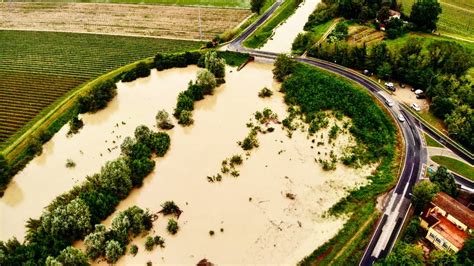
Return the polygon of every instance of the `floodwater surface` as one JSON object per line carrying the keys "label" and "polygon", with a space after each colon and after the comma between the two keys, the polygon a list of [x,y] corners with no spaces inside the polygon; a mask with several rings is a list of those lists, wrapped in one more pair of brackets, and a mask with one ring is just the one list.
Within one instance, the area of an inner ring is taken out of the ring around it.
{"label": "floodwater surface", "polygon": [[261,49],[261,50],[273,52],[278,53],[290,53],[291,51],[292,44],[298,33],[302,32],[305,24],[308,20],[309,15],[313,12],[317,5],[322,0],[304,0],[296,10],[294,14],[289,17],[285,22],[277,27],[274,31],[273,35]]}
{"label": "floodwater surface", "polygon": [[[341,154],[346,146],[354,144],[354,139],[346,130],[328,144],[328,130],[335,122],[342,128],[343,121],[330,120],[330,126],[310,138],[304,130],[297,129],[290,138],[280,124],[272,124],[274,132],[258,135],[260,146],[247,154],[236,144],[250,132],[246,125],[256,111],[261,111],[267,107],[278,114],[280,121],[287,116],[280,85],[273,80],[271,64],[251,63],[239,72],[232,68],[227,69],[226,83],[218,88],[213,95],[195,104],[194,125],[187,127],[177,126],[169,132],[171,139],[170,149],[164,157],[156,159],[156,169],[145,179],[142,188],[132,190],[128,198],[119,204],[117,212],[134,205],[149,209],[151,213],[158,213],[164,201],[173,200],[183,211],[178,220],[180,228],[176,235],[171,235],[165,230],[168,218],[159,214],[150,234],[165,237],[166,247],[147,252],[144,248],[144,235],[131,241],[139,246],[139,253],[134,257],[127,254],[118,261],[119,265],[142,265],[148,262],[174,264],[194,264],[205,258],[216,264],[295,264],[332,237],[342,228],[346,218],[325,217],[324,213],[352,189],[367,183],[367,177],[375,167],[349,168],[339,163],[335,171],[324,171],[315,158],[327,159],[330,152]],[[83,180],[86,175],[98,172],[104,163],[119,156],[119,145],[126,136],[132,136],[136,126],[144,124],[154,128],[156,112],[162,109],[173,112],[178,93],[186,89],[188,82],[196,77],[197,66],[158,72],[154,70],[149,77],[129,83],[119,83],[117,96],[107,108],[95,114],[83,115],[85,126],[77,135],[67,138],[67,125],[45,145],[43,154],[35,159],[15,177],[0,202],[1,240],[14,236],[23,239],[25,230],[24,223],[30,217],[38,218],[44,207],[55,197]],[[242,165],[237,167],[240,173],[238,177],[224,176],[221,182],[209,183],[207,177],[218,173],[221,168],[221,161],[235,154],[241,154],[244,159]],[[264,87],[271,89],[274,93],[271,98],[258,98],[258,91]],[[77,163],[74,168],[65,168],[67,158]],[[103,222],[109,227],[113,215]],[[79,241],[76,246],[83,247]]]}

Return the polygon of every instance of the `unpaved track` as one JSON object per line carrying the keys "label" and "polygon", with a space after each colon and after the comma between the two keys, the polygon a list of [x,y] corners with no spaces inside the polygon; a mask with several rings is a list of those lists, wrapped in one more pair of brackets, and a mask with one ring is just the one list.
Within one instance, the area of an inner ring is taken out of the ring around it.
{"label": "unpaved track", "polygon": [[202,39],[211,39],[216,35],[236,26],[246,17],[251,14],[249,10],[241,9],[206,8],[151,5],[138,5],[118,4],[108,5],[91,3],[0,3],[0,28],[7,29],[70,32],[93,33],[171,38],[199,40],[201,38],[199,28],[199,16],[201,19]]}

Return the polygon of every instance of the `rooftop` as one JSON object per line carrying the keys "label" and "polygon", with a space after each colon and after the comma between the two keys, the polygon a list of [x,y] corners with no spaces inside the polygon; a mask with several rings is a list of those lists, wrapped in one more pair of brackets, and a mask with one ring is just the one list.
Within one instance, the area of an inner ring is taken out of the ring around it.
{"label": "rooftop", "polygon": [[432,203],[434,205],[442,209],[455,218],[467,226],[471,229],[474,229],[474,212],[451,197],[443,192],[439,192],[436,196]]}
{"label": "rooftop", "polygon": [[465,231],[463,231],[456,227],[456,225],[454,224],[445,217],[440,214],[433,214],[439,221],[439,223],[434,226],[433,229],[434,230],[459,249],[461,249],[464,243],[465,239],[467,239],[468,235]]}

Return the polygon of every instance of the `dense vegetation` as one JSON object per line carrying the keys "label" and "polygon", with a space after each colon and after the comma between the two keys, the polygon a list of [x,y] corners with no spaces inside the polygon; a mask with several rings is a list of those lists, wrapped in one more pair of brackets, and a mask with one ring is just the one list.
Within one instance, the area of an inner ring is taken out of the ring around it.
{"label": "dense vegetation", "polygon": [[425,46],[421,39],[411,38],[401,46],[390,49],[385,42],[368,47],[364,46],[351,46],[344,42],[324,43],[307,51],[309,55],[330,61],[346,66],[361,69],[367,69],[381,77],[388,79],[393,78],[427,92],[428,97],[432,100],[430,110],[436,116],[444,120],[447,126],[450,136],[454,138],[470,149],[474,149],[474,118],[473,114],[474,104],[474,83],[473,78],[464,74],[474,63],[472,52],[466,48],[454,42],[434,40]]}
{"label": "dense vegetation", "polygon": [[[0,265],[20,265],[25,263],[31,265],[42,264],[51,256],[60,258],[63,251],[76,240],[81,239],[93,231],[93,225],[97,224],[114,212],[115,208],[120,201],[127,197],[133,187],[140,186],[144,177],[154,169],[155,163],[151,160],[153,152],[156,156],[163,156],[169,148],[171,138],[164,132],[153,132],[145,126],[138,126],[135,131],[135,139],[127,137],[121,146],[122,156],[115,160],[107,162],[98,173],[88,177],[86,181],[80,185],[76,186],[70,191],[58,196],[48,207],[39,219],[30,219],[27,223],[27,232],[25,244],[21,244],[14,238],[6,242],[0,241]],[[88,253],[90,257],[105,255],[110,262],[114,262],[124,251],[124,247],[128,242],[129,235],[136,235],[142,231],[151,228],[151,222],[148,214],[136,208],[132,208],[119,215],[113,222],[111,233],[106,236],[107,241],[105,248],[101,246]],[[102,232],[101,227],[93,233],[91,237],[95,237]],[[122,224],[125,217],[129,222]],[[140,214],[143,218],[136,215]]]}
{"label": "dense vegetation", "polygon": [[[364,250],[364,246],[369,238],[371,225],[376,221],[375,200],[378,195],[384,192],[394,184],[394,174],[397,168],[393,163],[396,155],[395,146],[395,128],[388,115],[383,112],[366,92],[356,87],[347,81],[338,77],[305,65],[297,64],[292,68],[286,69],[287,65],[283,67],[285,71],[275,69],[273,73],[288,73],[279,77],[284,80],[282,90],[285,94],[285,100],[289,105],[298,105],[309,123],[321,111],[331,110],[342,113],[352,119],[353,123],[349,130],[356,138],[358,149],[353,151],[353,160],[359,160],[363,163],[372,162],[378,162],[377,171],[369,177],[371,183],[349,193],[349,195],[330,209],[329,214],[337,215],[344,213],[350,213],[350,218],[343,228],[337,235],[300,262],[301,265],[347,263],[356,265]],[[337,255],[342,248],[347,249],[341,255]],[[277,59],[277,65],[282,65]]]}

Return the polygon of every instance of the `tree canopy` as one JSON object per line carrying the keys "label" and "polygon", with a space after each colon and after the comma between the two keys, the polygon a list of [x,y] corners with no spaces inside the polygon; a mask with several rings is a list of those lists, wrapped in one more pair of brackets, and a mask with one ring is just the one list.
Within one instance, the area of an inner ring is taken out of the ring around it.
{"label": "tree canopy", "polygon": [[415,24],[416,28],[422,31],[427,31],[431,32],[437,28],[436,24],[439,18],[439,14],[441,14],[442,10],[440,3],[436,0],[418,0],[413,4],[410,15],[410,21]]}

